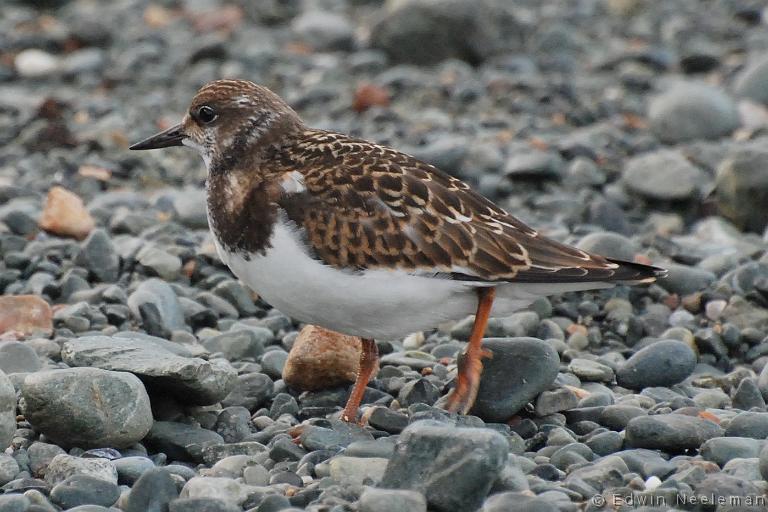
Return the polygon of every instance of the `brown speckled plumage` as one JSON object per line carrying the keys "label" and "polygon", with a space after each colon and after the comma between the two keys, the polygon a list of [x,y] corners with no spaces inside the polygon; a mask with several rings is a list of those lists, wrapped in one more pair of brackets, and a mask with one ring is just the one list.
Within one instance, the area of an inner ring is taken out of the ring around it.
{"label": "brown speckled plumage", "polygon": [[295,171],[302,175],[305,191],[281,196],[275,204],[286,211],[289,218],[305,229],[308,243],[316,256],[328,264],[339,268],[364,269],[394,267],[422,274],[443,274],[459,279],[484,281],[569,282],[599,280],[640,280],[649,277],[648,268],[634,263],[621,264],[545,238],[485,198],[472,191],[467,184],[415,158],[387,147],[335,133],[307,129],[297,134],[292,142],[275,150],[263,164],[262,173],[273,176]]}
{"label": "brown speckled plumage", "polygon": [[132,149],[150,149],[179,145],[188,145],[199,151],[208,169],[207,195],[209,221],[220,257],[237,276],[278,309],[299,320],[363,338],[357,378],[341,417],[353,422],[369,381],[376,369],[377,350],[374,338],[389,339],[435,327],[440,321],[455,321],[474,312],[475,318],[463,361],[458,366],[455,387],[445,399],[445,408],[452,412],[469,413],[479,390],[483,357],[491,356],[481,345],[488,319],[495,313],[508,314],[530,304],[538,297],[564,292],[610,287],[615,282],[651,282],[665,272],[647,265],[611,260],[547,239],[471,189],[466,184],[411,156],[374,143],[307,127],[293,110],[270,90],[247,81],[223,80],[206,85],[198,93],[182,123],[137,144]]}
{"label": "brown speckled plumage", "polygon": [[[393,268],[419,274],[482,282],[533,282],[652,281],[661,271],[653,267],[607,259],[546,238],[471,189],[467,184],[409,155],[381,145],[340,134],[307,128],[296,113],[274,93],[248,81],[221,79],[200,89],[181,125],[183,132],[206,145],[207,138],[215,137],[218,144],[210,144],[208,194],[211,227],[226,249],[245,255],[263,253],[269,246],[274,222],[283,214],[302,230],[309,253],[329,266],[347,270]],[[202,105],[212,106],[227,122],[206,131],[195,112]],[[286,177],[300,176],[300,186],[291,191],[281,186]]]}

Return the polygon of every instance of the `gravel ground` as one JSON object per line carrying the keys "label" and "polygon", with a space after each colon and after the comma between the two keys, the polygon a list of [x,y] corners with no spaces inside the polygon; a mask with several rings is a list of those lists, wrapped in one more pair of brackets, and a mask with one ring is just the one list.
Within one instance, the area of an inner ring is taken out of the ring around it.
{"label": "gravel ground", "polygon": [[[648,510],[765,511],[768,473],[768,235],[768,14],[761,0],[648,2],[640,0],[401,0],[382,5],[374,0],[31,0],[1,3],[0,16],[0,441],[0,512],[78,510],[205,512],[300,510],[338,512],[430,511],[452,512]],[[357,341],[301,325],[260,301],[235,280],[214,254],[204,209],[204,167],[194,153],[180,149],[136,155],[126,146],[178,120],[198,86],[220,77],[248,78],[268,86],[286,98],[311,125],[360,135],[405,150],[454,174],[549,236],[607,255],[666,266],[670,277],[652,286],[573,294],[538,301],[525,311],[491,321],[484,344],[492,350],[472,416],[449,415],[433,405],[450,389],[472,319],[398,340],[378,340],[382,365],[365,396],[365,428],[337,420],[355,374]]]}

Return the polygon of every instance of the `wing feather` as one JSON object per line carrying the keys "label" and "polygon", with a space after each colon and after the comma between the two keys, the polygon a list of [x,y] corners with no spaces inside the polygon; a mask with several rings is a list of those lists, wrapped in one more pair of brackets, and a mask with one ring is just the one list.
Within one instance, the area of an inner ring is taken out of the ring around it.
{"label": "wing feather", "polygon": [[406,271],[428,275],[450,276],[459,280],[493,282],[596,282],[613,281],[646,282],[662,275],[663,271],[654,267],[604,258],[544,237],[482,196],[472,191],[467,184],[413,157],[386,147],[331,132],[308,130],[297,144],[279,152],[269,164],[279,173],[298,172],[303,175],[304,191],[283,194],[278,203],[292,220],[305,229],[309,244],[317,257],[327,264],[341,268],[369,269],[395,266]]}

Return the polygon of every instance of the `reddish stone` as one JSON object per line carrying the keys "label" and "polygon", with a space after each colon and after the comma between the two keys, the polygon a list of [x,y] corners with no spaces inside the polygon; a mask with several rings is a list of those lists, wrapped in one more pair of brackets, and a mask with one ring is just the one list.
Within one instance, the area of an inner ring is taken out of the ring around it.
{"label": "reddish stone", "polygon": [[43,212],[39,221],[39,225],[43,230],[57,235],[77,238],[81,240],[87,237],[96,224],[79,196],[59,186],[55,186],[48,192]]}
{"label": "reddish stone", "polygon": [[362,112],[374,106],[378,106],[385,107],[389,105],[390,101],[390,96],[387,90],[381,87],[369,83],[365,83],[358,86],[355,92],[353,104],[353,109],[357,112]]}
{"label": "reddish stone", "polygon": [[0,334],[6,333],[20,335],[40,334],[51,335],[53,328],[52,319],[53,313],[49,304],[40,297],[32,295],[13,296],[0,296]]}
{"label": "reddish stone", "polygon": [[344,335],[313,325],[306,325],[296,339],[287,359],[283,372],[283,381],[292,388],[299,391],[324,389],[348,384],[354,382],[358,371],[361,348],[360,338]]}

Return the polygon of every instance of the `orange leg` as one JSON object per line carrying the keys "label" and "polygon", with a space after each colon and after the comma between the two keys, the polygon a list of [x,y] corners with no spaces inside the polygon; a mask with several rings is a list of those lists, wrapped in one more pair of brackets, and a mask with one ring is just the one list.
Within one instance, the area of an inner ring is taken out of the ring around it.
{"label": "orange leg", "polygon": [[378,349],[373,339],[361,339],[362,346],[357,377],[350,395],[342,413],[342,420],[348,422],[354,422],[367,385],[371,378],[377,366],[378,360]]}
{"label": "orange leg", "polygon": [[492,357],[492,352],[482,349],[481,344],[491,311],[495,295],[495,288],[478,288],[478,303],[475,320],[462,363],[459,365],[456,386],[447,397],[445,407],[447,411],[467,414],[474,404],[478,391],[483,367],[482,362],[483,357]]}

